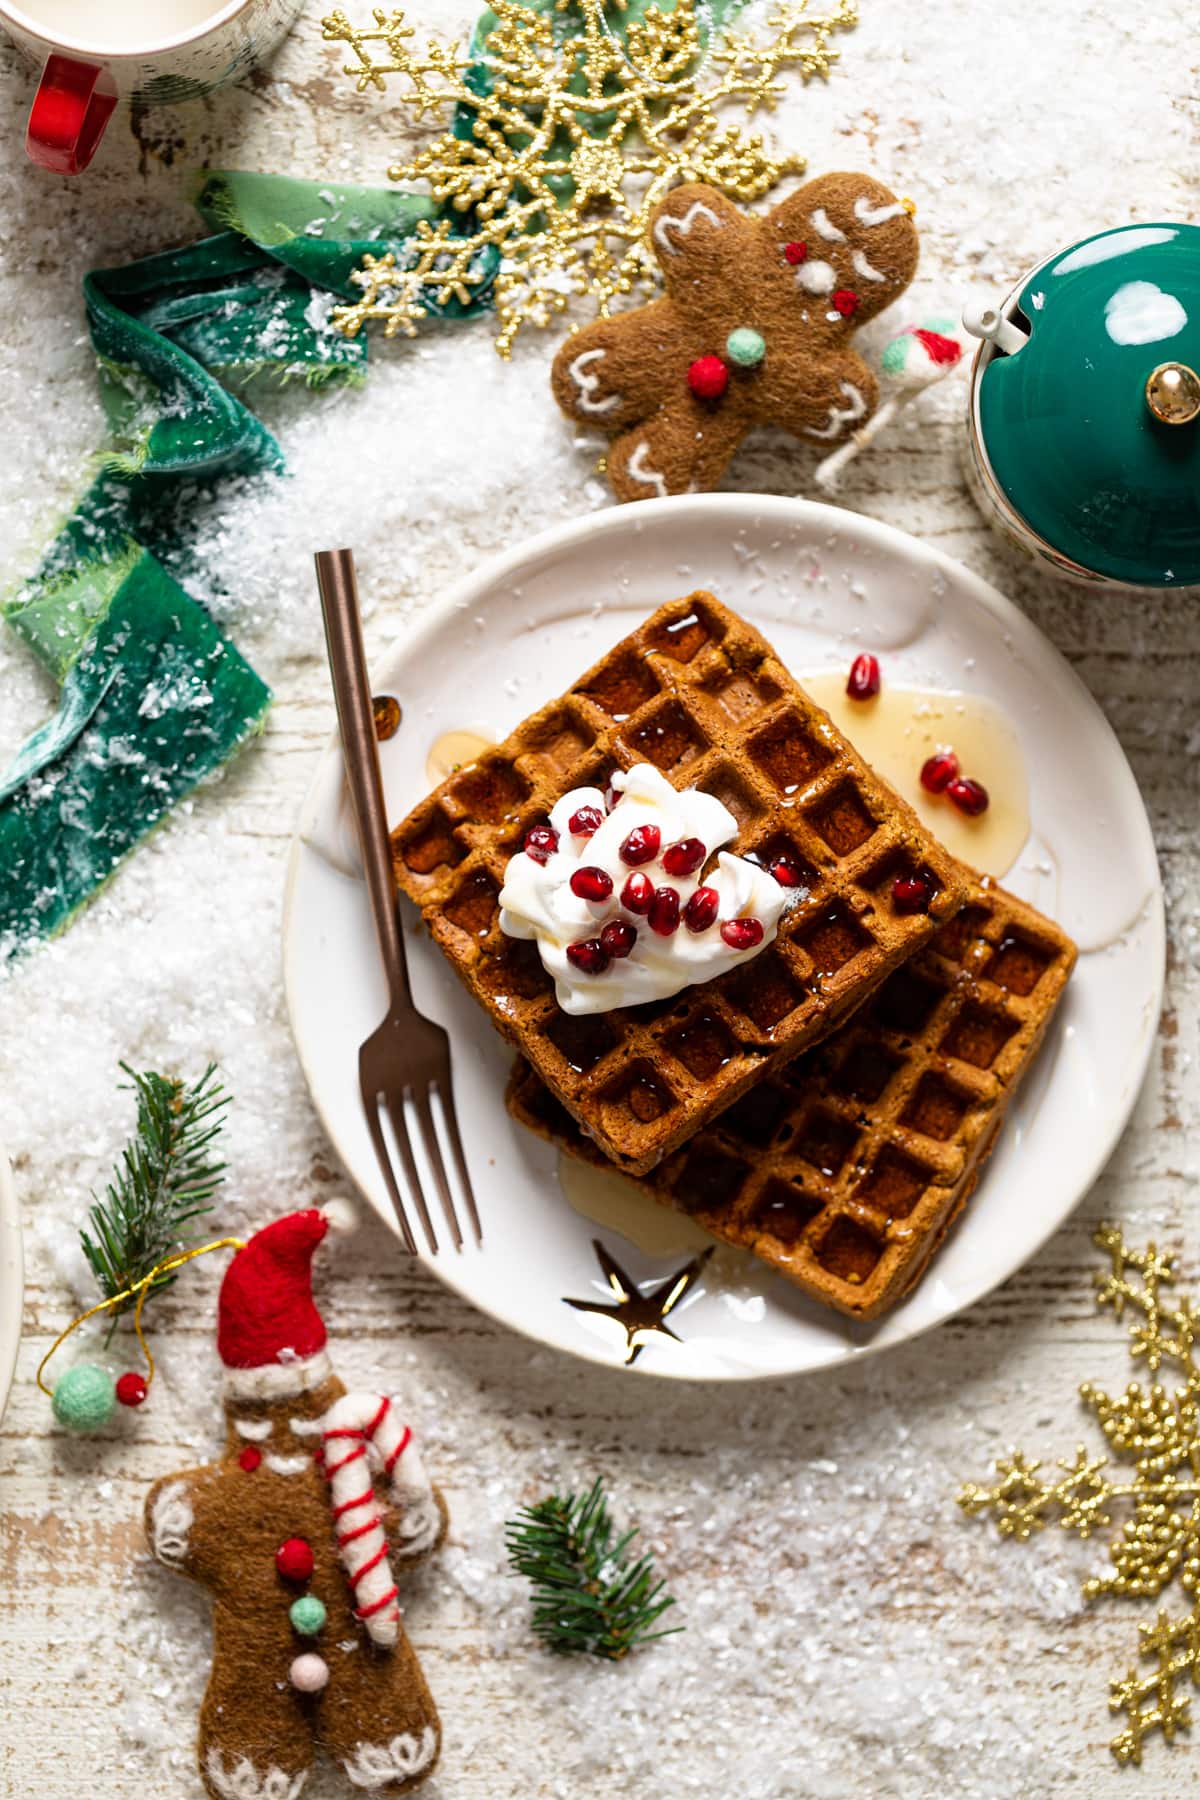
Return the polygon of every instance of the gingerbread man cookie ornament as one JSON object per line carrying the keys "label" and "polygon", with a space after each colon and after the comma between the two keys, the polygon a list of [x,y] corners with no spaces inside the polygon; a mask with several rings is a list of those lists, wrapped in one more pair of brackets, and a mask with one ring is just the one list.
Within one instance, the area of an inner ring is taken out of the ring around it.
{"label": "gingerbread man cookie ornament", "polygon": [[438,1714],[400,1619],[394,1569],[433,1552],[445,1536],[446,1510],[392,1401],[383,1395],[347,1392],[328,1360],[325,1329],[311,1298],[310,1260],[329,1223],[322,1211],[290,1213],[259,1232],[237,1253],[224,1278],[219,1299],[218,1348],[225,1367],[226,1449],[216,1464],[160,1479],[148,1495],[144,1518],[157,1560],[212,1590],[214,1634],[212,1670],[201,1712],[197,1759],[211,1800],[297,1800],[318,1746],[342,1769],[353,1790],[402,1794],[430,1775],[441,1749]]}
{"label": "gingerbread man cookie ornament", "polygon": [[905,290],[915,270],[919,246],[910,206],[869,176],[833,172],[807,183],[763,217],[744,214],[714,188],[693,183],[671,191],[651,216],[650,244],[662,268],[667,295],[640,308],[597,321],[569,337],[556,356],[552,376],[555,398],[569,418],[613,437],[606,468],[617,498],[629,500],[714,488],[742,439],[756,425],[776,426],[826,447],[861,425],[878,401],[876,378],[850,346],[851,334]]}

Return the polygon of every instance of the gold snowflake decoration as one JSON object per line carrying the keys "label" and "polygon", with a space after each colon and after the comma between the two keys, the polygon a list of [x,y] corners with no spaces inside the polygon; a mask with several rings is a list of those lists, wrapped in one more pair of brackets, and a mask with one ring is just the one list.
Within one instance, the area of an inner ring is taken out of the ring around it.
{"label": "gold snowflake decoration", "polygon": [[1153,1623],[1140,1628],[1140,1654],[1156,1664],[1150,1671],[1133,1668],[1111,1684],[1110,1708],[1126,1716],[1126,1725],[1110,1745],[1119,1763],[1141,1763],[1143,1740],[1157,1730],[1169,1741],[1191,1724],[1189,1699],[1177,1691],[1183,1677],[1200,1687],[1200,1371],[1196,1359],[1200,1314],[1188,1298],[1167,1304],[1160,1290],[1172,1284],[1174,1259],[1149,1246],[1142,1252],[1129,1250],[1119,1229],[1104,1225],[1094,1240],[1110,1257],[1110,1272],[1096,1275],[1097,1305],[1136,1314],[1129,1330],[1131,1358],[1143,1361],[1152,1375],[1166,1363],[1183,1373],[1183,1384],[1170,1393],[1157,1381],[1147,1389],[1134,1381],[1115,1399],[1089,1382],[1080,1386],[1081,1399],[1094,1413],[1113,1452],[1134,1467],[1129,1480],[1112,1480],[1106,1472],[1109,1458],[1078,1449],[1073,1459],[1060,1459],[1057,1474],[1017,1453],[996,1462],[997,1481],[990,1488],[968,1483],[958,1500],[969,1515],[991,1514],[1001,1534],[1022,1540],[1052,1522],[1085,1538],[1111,1524],[1113,1503],[1132,1502],[1132,1509],[1108,1547],[1113,1571],[1084,1583],[1083,1596],[1156,1597],[1176,1576],[1193,1601],[1191,1612],[1174,1621],[1161,1609]]}
{"label": "gold snowflake decoration", "polygon": [[803,171],[803,157],[769,155],[761,135],[723,121],[725,108],[771,111],[784,88],[783,71],[825,77],[837,56],[828,39],[856,22],[855,0],[833,0],[827,13],[810,13],[808,0],[781,0],[767,20],[767,40],[721,34],[707,41],[702,0],[678,0],[671,12],[650,7],[618,32],[609,15],[623,10],[624,0],[559,0],[546,11],[517,0],[494,0],[494,23],[474,57],[454,42],[417,49],[403,12],[375,10],[373,27],[354,26],[341,11],[323,20],[324,37],[348,45],[357,60],[345,66],[361,92],[401,79],[400,101],[417,121],[432,119],[448,128],[411,159],[388,168],[392,181],[425,184],[446,213],[436,224],[422,220],[405,251],[366,257],[354,277],[363,298],[334,312],[334,324],[351,337],[371,318],[385,321],[385,335],[415,335],[420,320],[452,303],[464,308],[489,285],[499,324],[495,348],[505,358],[523,326],[547,326],[576,298],[590,297],[602,315],[633,291],[653,292],[659,278],[644,240],[650,211],[672,186],[701,180],[746,203],[761,198],[786,175]]}

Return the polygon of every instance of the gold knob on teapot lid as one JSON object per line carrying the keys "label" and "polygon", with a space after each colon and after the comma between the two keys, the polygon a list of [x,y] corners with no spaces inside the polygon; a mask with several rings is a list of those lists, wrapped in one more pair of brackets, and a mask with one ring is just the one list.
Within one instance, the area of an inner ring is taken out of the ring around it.
{"label": "gold knob on teapot lid", "polygon": [[1145,386],[1146,403],[1153,417],[1164,424],[1175,426],[1190,424],[1200,416],[1200,374],[1182,362],[1164,362],[1156,367],[1148,376]]}

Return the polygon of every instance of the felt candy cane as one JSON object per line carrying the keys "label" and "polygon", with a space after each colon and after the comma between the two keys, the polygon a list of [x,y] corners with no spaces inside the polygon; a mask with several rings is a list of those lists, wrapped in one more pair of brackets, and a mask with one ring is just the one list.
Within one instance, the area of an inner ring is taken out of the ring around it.
{"label": "felt candy cane", "polygon": [[881,372],[892,380],[892,392],[866,423],[818,466],[814,475],[819,486],[829,493],[836,490],[842,470],[890,424],[904,405],[949,374],[961,361],[966,345],[964,333],[953,320],[939,317],[907,329],[886,346],[881,359]]}
{"label": "felt candy cane", "polygon": [[383,1469],[389,1499],[399,1512],[399,1554],[415,1557],[435,1542],[440,1525],[439,1509],[408,1426],[401,1423],[388,1397],[360,1391],[346,1394],[332,1405],[321,1424],[323,1465],[330,1486],[337,1545],[355,1601],[355,1612],[374,1642],[389,1648],[397,1642],[399,1618],[397,1593],[388,1558],[388,1549],[374,1488],[373,1467]]}

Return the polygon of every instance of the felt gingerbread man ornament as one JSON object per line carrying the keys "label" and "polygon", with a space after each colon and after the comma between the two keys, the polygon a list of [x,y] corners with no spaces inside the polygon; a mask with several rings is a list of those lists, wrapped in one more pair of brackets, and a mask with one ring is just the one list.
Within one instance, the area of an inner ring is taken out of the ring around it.
{"label": "felt gingerbread man ornament", "polygon": [[919,246],[910,206],[867,175],[831,173],[804,184],[764,217],[748,216],[712,187],[692,183],[672,190],[650,216],[649,243],[662,268],[666,295],[644,306],[598,321],[570,336],[556,355],[551,380],[558,404],[573,421],[611,436],[606,472],[618,499],[631,500],[714,488],[744,436],[756,425],[775,427],[828,446],[860,426],[878,403],[877,379],[849,344],[854,331],[900,295],[915,272]]}
{"label": "felt gingerbread man ornament", "polygon": [[157,1481],[146,1499],[145,1526],[156,1559],[212,1591],[214,1659],[199,1721],[198,1761],[211,1800],[297,1800],[319,1746],[359,1791],[399,1795],[426,1779],[437,1761],[441,1742],[437,1711],[401,1622],[391,1562],[413,1563],[437,1548],[445,1535],[446,1510],[393,1403],[382,1394],[348,1393],[329,1362],[324,1325],[311,1297],[311,1259],[330,1222],[316,1209],[292,1213],[259,1230],[234,1257],[219,1291],[218,1347],[225,1369],[226,1446],[219,1462]]}

